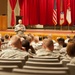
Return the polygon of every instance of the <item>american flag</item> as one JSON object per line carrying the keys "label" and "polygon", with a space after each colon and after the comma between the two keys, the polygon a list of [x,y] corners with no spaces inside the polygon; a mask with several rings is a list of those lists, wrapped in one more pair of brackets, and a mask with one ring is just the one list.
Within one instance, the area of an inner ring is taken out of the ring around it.
{"label": "american flag", "polygon": [[57,26],[57,11],[56,4],[56,0],[54,0],[54,4],[53,15],[53,20],[52,20],[55,26],[56,24]]}

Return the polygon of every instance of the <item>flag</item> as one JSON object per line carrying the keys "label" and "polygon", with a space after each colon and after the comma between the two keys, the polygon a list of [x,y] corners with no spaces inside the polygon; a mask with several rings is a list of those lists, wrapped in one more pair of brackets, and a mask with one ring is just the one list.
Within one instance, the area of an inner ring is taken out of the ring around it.
{"label": "flag", "polygon": [[57,26],[57,10],[56,6],[57,8],[56,4],[56,0],[54,0],[54,4],[53,13],[53,18],[52,16],[53,20],[52,20],[55,26],[56,24]]}
{"label": "flag", "polygon": [[70,4],[70,0],[68,0],[67,5],[67,10],[66,15],[66,19],[69,25],[71,24],[71,11]]}
{"label": "flag", "polygon": [[60,24],[61,26],[64,22],[64,12],[61,11],[60,16]]}
{"label": "flag", "polygon": [[64,13],[63,8],[64,10],[63,6],[64,0],[61,0],[60,3],[60,24],[61,26],[64,22]]}

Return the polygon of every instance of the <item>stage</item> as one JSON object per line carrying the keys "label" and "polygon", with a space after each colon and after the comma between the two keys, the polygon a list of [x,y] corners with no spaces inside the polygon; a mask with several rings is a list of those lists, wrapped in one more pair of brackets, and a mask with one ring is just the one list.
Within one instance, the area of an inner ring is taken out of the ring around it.
{"label": "stage", "polygon": [[[61,37],[66,38],[66,35],[69,34],[72,38],[75,34],[75,30],[56,30],[44,29],[27,29],[25,33],[25,34],[29,34],[30,33],[35,35],[36,37],[36,35],[40,36],[44,37],[42,36],[47,36],[48,34],[52,34],[52,38],[55,39],[58,37]],[[0,35],[1,33],[4,37],[5,34],[13,35],[17,34],[14,32],[14,29],[8,29],[4,31],[0,31]]]}

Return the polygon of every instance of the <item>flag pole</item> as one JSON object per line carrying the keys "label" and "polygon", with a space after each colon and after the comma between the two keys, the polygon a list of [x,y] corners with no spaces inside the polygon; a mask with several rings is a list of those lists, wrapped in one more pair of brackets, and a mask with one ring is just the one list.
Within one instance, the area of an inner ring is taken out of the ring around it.
{"label": "flag pole", "polygon": [[62,24],[61,26],[61,31],[62,29]]}
{"label": "flag pole", "polygon": [[62,24],[60,29],[61,31],[62,29]]}
{"label": "flag pole", "polygon": [[68,25],[68,31],[69,29],[69,23]]}
{"label": "flag pole", "polygon": [[61,28],[60,28],[62,31],[62,26],[64,23],[64,13],[63,8],[64,0],[60,0],[60,22]]}
{"label": "flag pole", "polygon": [[54,25],[54,30],[56,30],[56,25]]}

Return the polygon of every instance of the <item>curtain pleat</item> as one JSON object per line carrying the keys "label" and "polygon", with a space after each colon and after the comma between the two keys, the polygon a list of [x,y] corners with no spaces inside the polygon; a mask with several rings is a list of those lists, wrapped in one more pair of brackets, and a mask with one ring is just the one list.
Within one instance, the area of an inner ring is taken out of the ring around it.
{"label": "curtain pleat", "polygon": [[15,18],[14,11],[17,1],[18,0],[9,0],[12,11],[11,18],[11,26],[14,26],[15,22]]}
{"label": "curtain pleat", "polygon": [[[54,0],[19,0],[20,10],[20,15],[23,16],[23,23],[26,25],[34,25],[38,24],[47,25],[53,25],[52,19],[53,9]],[[72,25],[74,25],[75,23],[75,10],[74,6],[75,4],[75,0],[70,0],[71,4],[71,11]],[[63,0],[63,7],[62,7],[64,14],[64,21],[63,25],[67,25],[68,24],[66,20],[67,5],[67,1],[69,0]],[[60,8],[61,4],[60,6],[60,0],[57,0],[57,25],[60,25],[60,18],[61,6]]]}
{"label": "curtain pleat", "polygon": [[28,5],[27,7],[28,3],[27,5],[27,0],[19,0],[20,12],[20,16],[22,16],[23,23],[26,27],[27,26],[29,22],[28,15]]}

